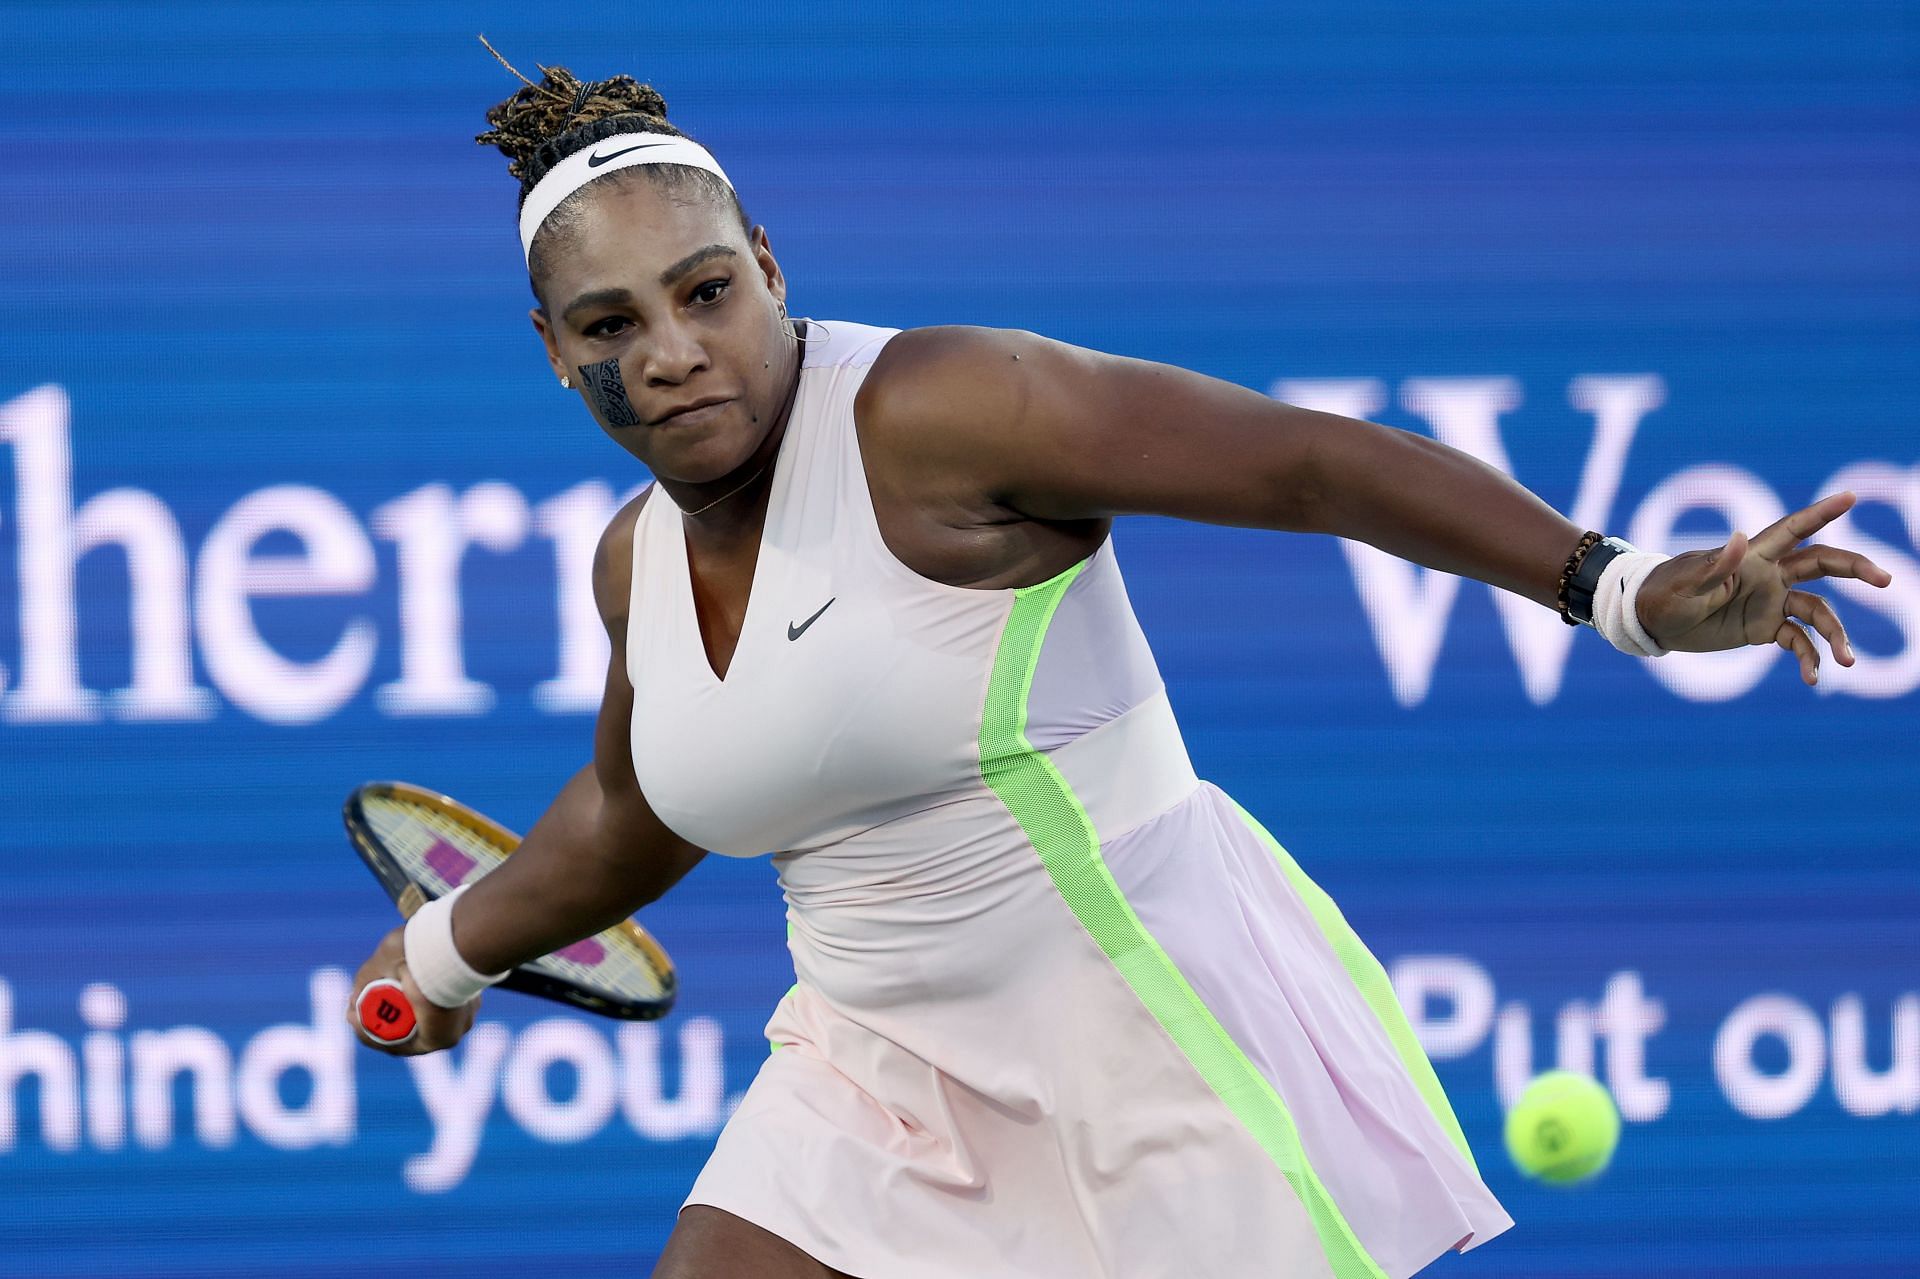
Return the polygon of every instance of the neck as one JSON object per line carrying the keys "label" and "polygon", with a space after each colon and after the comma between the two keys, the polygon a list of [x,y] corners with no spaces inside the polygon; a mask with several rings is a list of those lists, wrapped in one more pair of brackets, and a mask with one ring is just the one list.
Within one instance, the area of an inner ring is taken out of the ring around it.
{"label": "neck", "polygon": [[659,481],[683,512],[682,519],[689,531],[697,530],[705,542],[722,544],[749,540],[757,543],[764,521],[773,479],[774,464],[796,400],[802,362],[802,347],[796,343],[791,353],[791,369],[786,392],[773,425],[754,452],[734,470],[715,480],[690,487],[666,480]]}

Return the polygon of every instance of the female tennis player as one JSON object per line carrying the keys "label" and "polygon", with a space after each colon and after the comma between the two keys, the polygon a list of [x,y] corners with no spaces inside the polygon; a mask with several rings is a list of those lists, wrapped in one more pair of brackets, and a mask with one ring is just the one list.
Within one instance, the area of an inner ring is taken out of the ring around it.
{"label": "female tennis player", "polygon": [[590,84],[548,67],[486,116],[518,182],[534,324],[556,378],[655,479],[607,528],[594,563],[594,592],[614,648],[590,764],[568,782],[505,866],[387,935],[358,977],[398,979],[422,1015],[410,1054],[452,1046],[471,1024],[480,990],[516,965],[593,934],[662,896],[706,854],[773,857],[788,908],[796,983],[765,1025],[772,1051],[689,1193],[655,1274],[666,1279],[858,1279],[1404,1277],[1509,1228],[1380,967],[1331,901],[1254,818],[1194,772],[1107,539],[1112,517],[1132,513],[1345,537],[1522,595],[1642,656],[1777,643],[1817,679],[1816,630],[1843,664],[1853,658],[1834,610],[1798,585],[1824,575],[1890,581],[1859,553],[1801,542],[1853,504],[1838,493],[1718,549],[1663,557],[1581,530],[1494,468],[1414,434],[1298,408],[1177,368],[1080,349],[1023,332],[788,319],[788,280],[713,156],[669,125],[661,96],[626,76]]}

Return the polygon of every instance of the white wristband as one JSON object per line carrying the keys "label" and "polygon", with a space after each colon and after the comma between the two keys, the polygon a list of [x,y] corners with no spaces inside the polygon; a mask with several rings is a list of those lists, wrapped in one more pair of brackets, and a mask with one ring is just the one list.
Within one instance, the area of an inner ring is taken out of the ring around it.
{"label": "white wristband", "polygon": [[1670,651],[1657,644],[1643,626],[1634,603],[1646,579],[1657,566],[1671,557],[1665,555],[1634,550],[1615,556],[1604,568],[1595,589],[1592,624],[1620,651],[1639,657],[1659,657]]}
{"label": "white wristband", "polygon": [[480,974],[465,961],[454,944],[451,919],[454,901],[471,885],[462,885],[451,893],[426,903],[409,918],[402,937],[405,960],[414,984],[429,1001],[444,1009],[458,1008],[475,998],[482,990],[505,979],[511,970],[494,975]]}

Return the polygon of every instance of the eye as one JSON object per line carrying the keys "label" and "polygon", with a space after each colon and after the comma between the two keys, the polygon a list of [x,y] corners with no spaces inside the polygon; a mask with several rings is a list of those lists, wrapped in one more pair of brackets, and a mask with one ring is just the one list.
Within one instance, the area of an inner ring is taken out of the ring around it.
{"label": "eye", "polygon": [[730,280],[723,277],[704,282],[695,288],[692,295],[695,301],[707,304],[717,303],[730,286]]}
{"label": "eye", "polygon": [[606,330],[605,326],[615,323],[626,324],[625,317],[617,316],[611,316],[587,326],[582,332],[589,337],[600,337],[611,336],[614,330]]}

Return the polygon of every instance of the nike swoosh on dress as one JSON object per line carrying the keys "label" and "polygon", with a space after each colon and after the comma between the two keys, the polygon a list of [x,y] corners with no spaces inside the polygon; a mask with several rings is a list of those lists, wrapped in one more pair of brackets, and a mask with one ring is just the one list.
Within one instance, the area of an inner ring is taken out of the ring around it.
{"label": "nike swoosh on dress", "polygon": [[838,597],[834,597],[825,604],[804,622],[796,626],[790,622],[787,634],[789,641],[797,640],[831,605]]}

